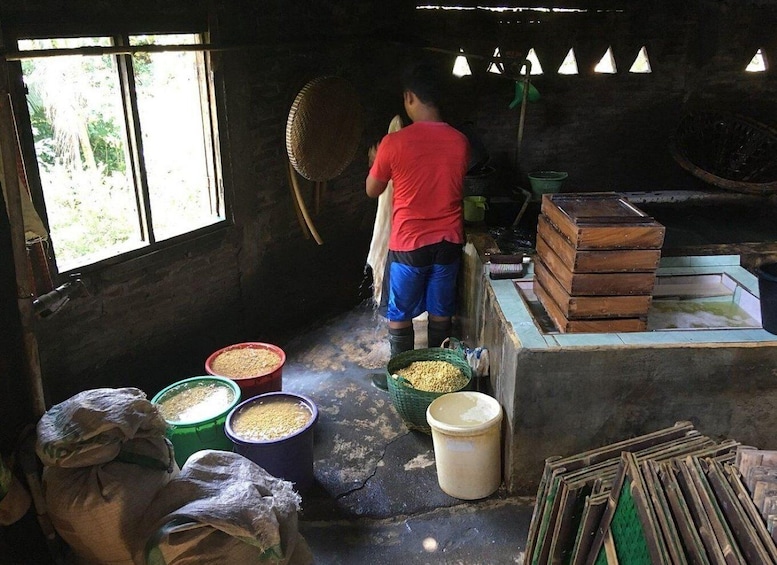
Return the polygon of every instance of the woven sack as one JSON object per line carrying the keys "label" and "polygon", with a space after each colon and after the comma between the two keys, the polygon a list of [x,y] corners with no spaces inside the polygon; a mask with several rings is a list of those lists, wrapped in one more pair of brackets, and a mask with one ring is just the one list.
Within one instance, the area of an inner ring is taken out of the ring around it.
{"label": "woven sack", "polygon": [[117,389],[95,389],[82,392],[50,409],[38,422],[36,451],[43,462],[42,487],[49,515],[53,525],[63,540],[68,543],[80,563],[134,564],[133,557],[144,542],[139,532],[149,505],[158,492],[178,472],[171,443],[164,436],[166,424],[156,408],[141,390],[131,388]]}
{"label": "woven sack", "polygon": [[299,565],[309,565],[313,559],[306,541],[299,533],[297,515],[300,499],[290,482],[273,477],[257,464],[236,453],[212,450],[202,450],[192,455],[184,465],[179,475],[160,491],[147,513],[146,545],[142,562],[148,565],[193,565],[201,563]]}
{"label": "woven sack", "polygon": [[133,557],[144,543],[140,530],[150,504],[160,489],[166,485],[178,470],[169,441],[162,437],[154,439],[147,438],[127,441],[127,449],[143,455],[143,462],[130,463],[118,460],[98,465],[78,468],[44,467],[42,483],[46,504],[53,525],[61,537],[65,540],[82,563],[121,564],[134,564]]}
{"label": "woven sack", "polygon": [[156,406],[149,401],[144,392],[136,388],[127,387],[115,389],[109,388],[92,389],[81,392],[49,409],[41,418],[37,425],[36,453],[45,466],[82,467],[109,462],[118,456],[125,442],[130,439],[146,437],[155,438],[164,437],[167,425]]}
{"label": "woven sack", "polygon": [[27,512],[31,504],[31,498],[29,493],[19,480],[7,470],[0,460],[0,484],[0,503],[0,526],[8,526],[20,520]]}

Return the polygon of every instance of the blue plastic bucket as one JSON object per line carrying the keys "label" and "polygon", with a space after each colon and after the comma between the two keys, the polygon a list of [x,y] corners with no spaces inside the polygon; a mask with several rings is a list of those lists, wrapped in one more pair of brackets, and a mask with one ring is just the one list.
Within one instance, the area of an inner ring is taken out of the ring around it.
{"label": "blue plastic bucket", "polygon": [[755,270],[759,284],[760,306],[762,325],[763,329],[773,334],[777,334],[777,263],[767,263],[759,265]]}
{"label": "blue plastic bucket", "polygon": [[[313,464],[314,427],[318,417],[318,410],[314,402],[305,396],[288,392],[272,392],[259,395],[243,401],[230,412],[225,423],[225,432],[234,445],[234,451],[256,463],[273,476],[292,482],[297,490],[304,491],[311,487],[314,481]],[[265,440],[257,439],[249,439],[235,432],[234,421],[248,409],[258,404],[266,404],[289,400],[302,404],[310,413],[310,418],[303,426],[288,434],[278,438]]]}
{"label": "blue plastic bucket", "polygon": [[[225,434],[224,425],[230,411],[240,402],[241,394],[239,386],[230,379],[213,376],[201,376],[182,380],[167,387],[153,397],[152,402],[159,407],[168,425],[167,435],[174,447],[176,461],[181,468],[192,453],[205,449],[232,451],[233,446],[231,441]],[[164,406],[177,396],[194,390],[201,387],[212,392],[212,409],[208,409],[207,394],[199,411],[194,411],[180,419],[166,417]]]}

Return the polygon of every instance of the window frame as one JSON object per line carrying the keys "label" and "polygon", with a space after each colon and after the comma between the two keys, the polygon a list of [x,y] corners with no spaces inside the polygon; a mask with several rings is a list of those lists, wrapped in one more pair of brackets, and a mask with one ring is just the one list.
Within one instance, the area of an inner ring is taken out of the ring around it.
{"label": "window frame", "polygon": [[[225,179],[225,166],[228,162],[223,151],[222,124],[226,125],[221,74],[216,72],[212,54],[207,47],[209,34],[199,29],[185,29],[165,30],[154,29],[141,31],[58,33],[19,35],[14,40],[29,39],[88,36],[110,37],[116,47],[129,46],[129,37],[138,35],[199,34],[203,49],[197,49],[190,45],[182,46],[196,54],[200,89],[201,110],[207,165],[212,185],[208,190],[209,199],[222,218],[210,224],[158,241],[153,236],[153,230],[148,229],[152,220],[144,161],[141,157],[143,144],[135,90],[132,54],[115,53],[111,55],[116,62],[130,156],[133,180],[141,242],[146,242],[141,247],[70,269],[59,271],[55,258],[55,242],[48,241],[46,257],[52,277],[59,281],[68,279],[73,275],[100,271],[113,266],[156,254],[162,250],[183,245],[224,231],[233,225],[231,199],[227,195],[227,183]],[[27,93],[20,61],[9,61],[9,72],[11,79],[11,97],[22,158],[33,203],[48,231],[49,225],[44,191],[42,185],[27,104]],[[145,51],[142,46],[132,46],[133,51]],[[171,51],[176,46],[167,46]]]}

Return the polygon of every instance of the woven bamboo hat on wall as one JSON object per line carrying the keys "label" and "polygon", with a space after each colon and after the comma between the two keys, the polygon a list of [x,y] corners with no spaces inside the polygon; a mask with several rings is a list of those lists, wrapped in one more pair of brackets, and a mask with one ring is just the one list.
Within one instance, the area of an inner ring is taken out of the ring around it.
{"label": "woven bamboo hat on wall", "polygon": [[289,113],[286,129],[286,146],[289,159],[296,171],[306,179],[318,182],[330,180],[340,174],[352,161],[358,148],[363,128],[363,111],[356,91],[348,81],[339,77],[327,76],[317,78],[306,84],[296,97]]}

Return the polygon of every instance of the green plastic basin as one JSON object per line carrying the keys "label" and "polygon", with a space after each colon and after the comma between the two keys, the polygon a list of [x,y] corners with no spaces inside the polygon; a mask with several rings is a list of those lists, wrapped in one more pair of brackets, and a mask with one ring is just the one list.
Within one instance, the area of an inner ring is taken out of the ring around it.
{"label": "green plastic basin", "polygon": [[[233,444],[225,434],[224,425],[230,411],[240,402],[241,394],[239,386],[230,379],[214,376],[200,376],[186,379],[172,384],[159,392],[152,400],[160,409],[168,425],[167,436],[173,444],[176,461],[181,468],[192,453],[205,449],[232,451]],[[174,410],[175,415],[171,415],[174,408],[191,404],[186,410]]]}
{"label": "green plastic basin", "polygon": [[555,171],[536,171],[528,174],[529,181],[534,194],[540,196],[546,194],[559,192],[564,182],[568,177],[568,173]]}

